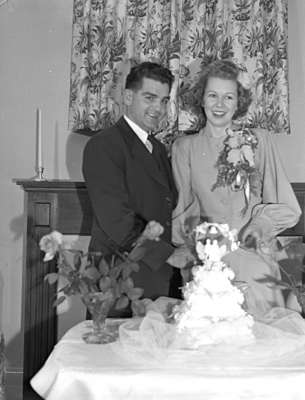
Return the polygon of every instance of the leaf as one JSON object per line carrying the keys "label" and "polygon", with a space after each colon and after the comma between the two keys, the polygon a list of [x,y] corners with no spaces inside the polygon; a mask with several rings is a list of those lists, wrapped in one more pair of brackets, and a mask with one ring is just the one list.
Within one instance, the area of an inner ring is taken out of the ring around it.
{"label": "leaf", "polygon": [[90,280],[88,281],[88,280],[84,278],[79,280],[79,284],[77,288],[77,284],[75,284],[75,290],[82,294],[84,293],[88,293],[89,291],[90,284]]}
{"label": "leaf", "polygon": [[121,286],[121,291],[125,293],[126,293],[131,289],[134,287],[134,283],[132,279],[133,278],[128,277],[127,279],[123,280],[122,279]]}
{"label": "leaf", "polygon": [[124,263],[120,264],[110,269],[109,274],[110,277],[116,279],[117,279],[122,269],[122,264]]}
{"label": "leaf", "polygon": [[74,254],[74,258],[73,262],[76,270],[79,271],[80,268],[82,264],[82,259],[81,254],[82,253],[78,252]]}
{"label": "leaf", "polygon": [[285,288],[292,288],[292,285],[282,280],[276,278],[270,275],[265,275],[265,277],[256,279],[254,280],[260,283],[271,283],[278,286]]}
{"label": "leaf", "polygon": [[130,289],[127,293],[128,298],[131,300],[136,300],[140,298],[143,294],[144,290],[141,288],[134,288]]}
{"label": "leaf", "polygon": [[106,276],[102,277],[99,281],[99,287],[101,291],[104,291],[110,288],[111,286],[111,281],[110,277],[104,277]]}
{"label": "leaf", "polygon": [[127,296],[126,295],[122,295],[117,301],[115,307],[116,310],[120,310],[126,308],[128,306],[129,302],[129,300]]}
{"label": "leaf", "polygon": [[56,307],[62,303],[66,300],[66,297],[64,296],[62,296],[58,298],[53,302],[53,306]]}
{"label": "leaf", "polygon": [[120,297],[120,296],[123,292],[122,285],[123,279],[121,277],[114,283],[114,287],[118,290],[119,296],[116,297]]}
{"label": "leaf", "polygon": [[71,286],[69,281],[66,281],[68,282],[64,285],[63,285],[61,281],[61,285],[62,285],[57,291],[57,293],[63,292],[64,294],[66,289],[67,288]]}
{"label": "leaf", "polygon": [[109,265],[104,258],[101,258],[100,263],[99,261],[98,269],[100,272],[102,276],[107,276],[109,272]]}
{"label": "leaf", "polygon": [[85,276],[95,281],[99,279],[100,275],[96,267],[92,266],[91,266],[87,268],[86,268],[83,274]]}
{"label": "leaf", "polygon": [[120,289],[120,285],[115,285],[113,288],[114,298],[120,298],[120,297],[122,293]]}
{"label": "leaf", "polygon": [[122,270],[122,277],[123,279],[127,279],[131,273],[132,271],[131,267],[130,267],[129,263],[127,264],[125,264],[123,269]]}
{"label": "leaf", "polygon": [[135,272],[139,272],[140,268],[140,265],[136,262],[130,262],[130,264],[129,264],[132,271]]}
{"label": "leaf", "polygon": [[133,300],[131,303],[132,314],[133,316],[144,317],[146,312],[145,304],[143,301],[139,300]]}
{"label": "leaf", "polygon": [[63,289],[62,292],[67,296],[69,296],[77,294],[79,291],[75,285],[71,284],[70,285],[66,285]]}
{"label": "leaf", "polygon": [[57,283],[58,278],[58,274],[56,273],[50,273],[46,275],[45,274],[44,280],[49,282],[47,283],[51,285],[54,284],[56,281]]}
{"label": "leaf", "polygon": [[60,274],[62,274],[64,276],[69,276],[73,271],[74,273],[74,269],[69,265],[61,264],[63,265],[59,266]]}
{"label": "leaf", "polygon": [[113,277],[109,276],[111,281],[111,287],[115,287],[117,284],[117,280]]}
{"label": "leaf", "polygon": [[128,257],[130,261],[140,261],[144,256],[146,252],[145,241],[144,243],[140,245],[135,247],[129,254]]}

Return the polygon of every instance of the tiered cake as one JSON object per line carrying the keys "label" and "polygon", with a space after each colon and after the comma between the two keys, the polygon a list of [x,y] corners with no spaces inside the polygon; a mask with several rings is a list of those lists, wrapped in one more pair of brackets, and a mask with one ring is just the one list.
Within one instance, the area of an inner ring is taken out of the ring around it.
{"label": "tiered cake", "polygon": [[252,332],[253,318],[243,309],[244,295],[240,289],[233,283],[234,273],[221,259],[224,254],[237,248],[237,244],[234,233],[226,224],[215,224],[203,223],[196,228],[195,233],[196,250],[198,257],[198,263],[192,268],[193,280],[185,285],[183,290],[184,300],[175,310],[175,317],[178,333],[188,348],[197,348],[203,345],[211,344],[239,342],[245,344],[255,339]]}

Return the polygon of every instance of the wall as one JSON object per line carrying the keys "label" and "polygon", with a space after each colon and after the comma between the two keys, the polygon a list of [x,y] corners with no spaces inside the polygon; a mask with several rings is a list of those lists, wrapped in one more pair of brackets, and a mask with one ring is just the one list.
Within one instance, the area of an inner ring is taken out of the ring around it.
{"label": "wall", "polygon": [[1,51],[0,72],[0,129],[1,135],[0,158],[0,183],[1,187],[0,228],[0,328],[5,334],[9,371],[19,373],[22,366],[21,303],[23,255],[23,238],[24,226],[23,191],[12,182],[12,178],[29,178],[35,175],[35,114],[37,106],[42,109],[42,124],[45,174],[47,178],[82,180],[80,165],[81,153],[86,138],[67,131],[72,16],[73,0],[8,0],[8,3],[0,7],[0,47]]}
{"label": "wall", "polygon": [[305,44],[304,40],[305,30],[304,22],[305,14],[305,4],[304,0],[288,0],[288,55],[289,59],[290,115],[291,135],[277,135],[275,138],[285,169],[290,180],[296,182],[305,182],[305,122],[304,118],[305,104]]}
{"label": "wall", "polygon": [[[0,74],[0,129],[1,135],[0,158],[0,183],[1,187],[0,228],[0,329],[4,332],[7,344],[8,367],[10,371],[20,373],[22,365],[21,305],[24,218],[23,209],[23,191],[12,182],[12,178],[31,178],[34,174],[35,152],[35,109],[41,106],[43,122],[43,139],[45,174],[47,178],[82,180],[80,166],[82,149],[87,138],[68,132],[67,127],[69,91],[69,79],[72,13],[73,0],[8,0],[8,3],[0,7],[0,47],[1,51]],[[291,105],[291,125],[292,131],[290,136],[279,136],[275,137],[289,180],[298,182],[305,181],[305,142],[304,138],[305,124],[304,120],[305,100],[305,43],[303,39],[305,35],[305,5],[303,0],[289,1],[289,42]]]}

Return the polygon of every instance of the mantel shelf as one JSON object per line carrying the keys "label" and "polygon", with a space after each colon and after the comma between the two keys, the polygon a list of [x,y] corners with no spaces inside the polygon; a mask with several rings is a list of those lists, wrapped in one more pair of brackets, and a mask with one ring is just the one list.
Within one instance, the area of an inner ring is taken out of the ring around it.
{"label": "mantel shelf", "polygon": [[44,189],[48,190],[57,189],[86,189],[86,185],[84,181],[61,180],[57,179],[47,180],[22,179],[13,179],[13,182],[22,187],[26,191],[39,189],[43,190]]}

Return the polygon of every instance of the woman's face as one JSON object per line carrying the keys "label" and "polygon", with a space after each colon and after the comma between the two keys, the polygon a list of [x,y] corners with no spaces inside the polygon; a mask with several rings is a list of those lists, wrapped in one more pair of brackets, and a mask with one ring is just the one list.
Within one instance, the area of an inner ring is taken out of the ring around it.
{"label": "woman's face", "polygon": [[237,109],[238,97],[237,88],[237,84],[235,81],[214,77],[209,77],[203,98],[203,105],[208,123],[214,127],[227,129],[226,128],[231,126],[233,116]]}

